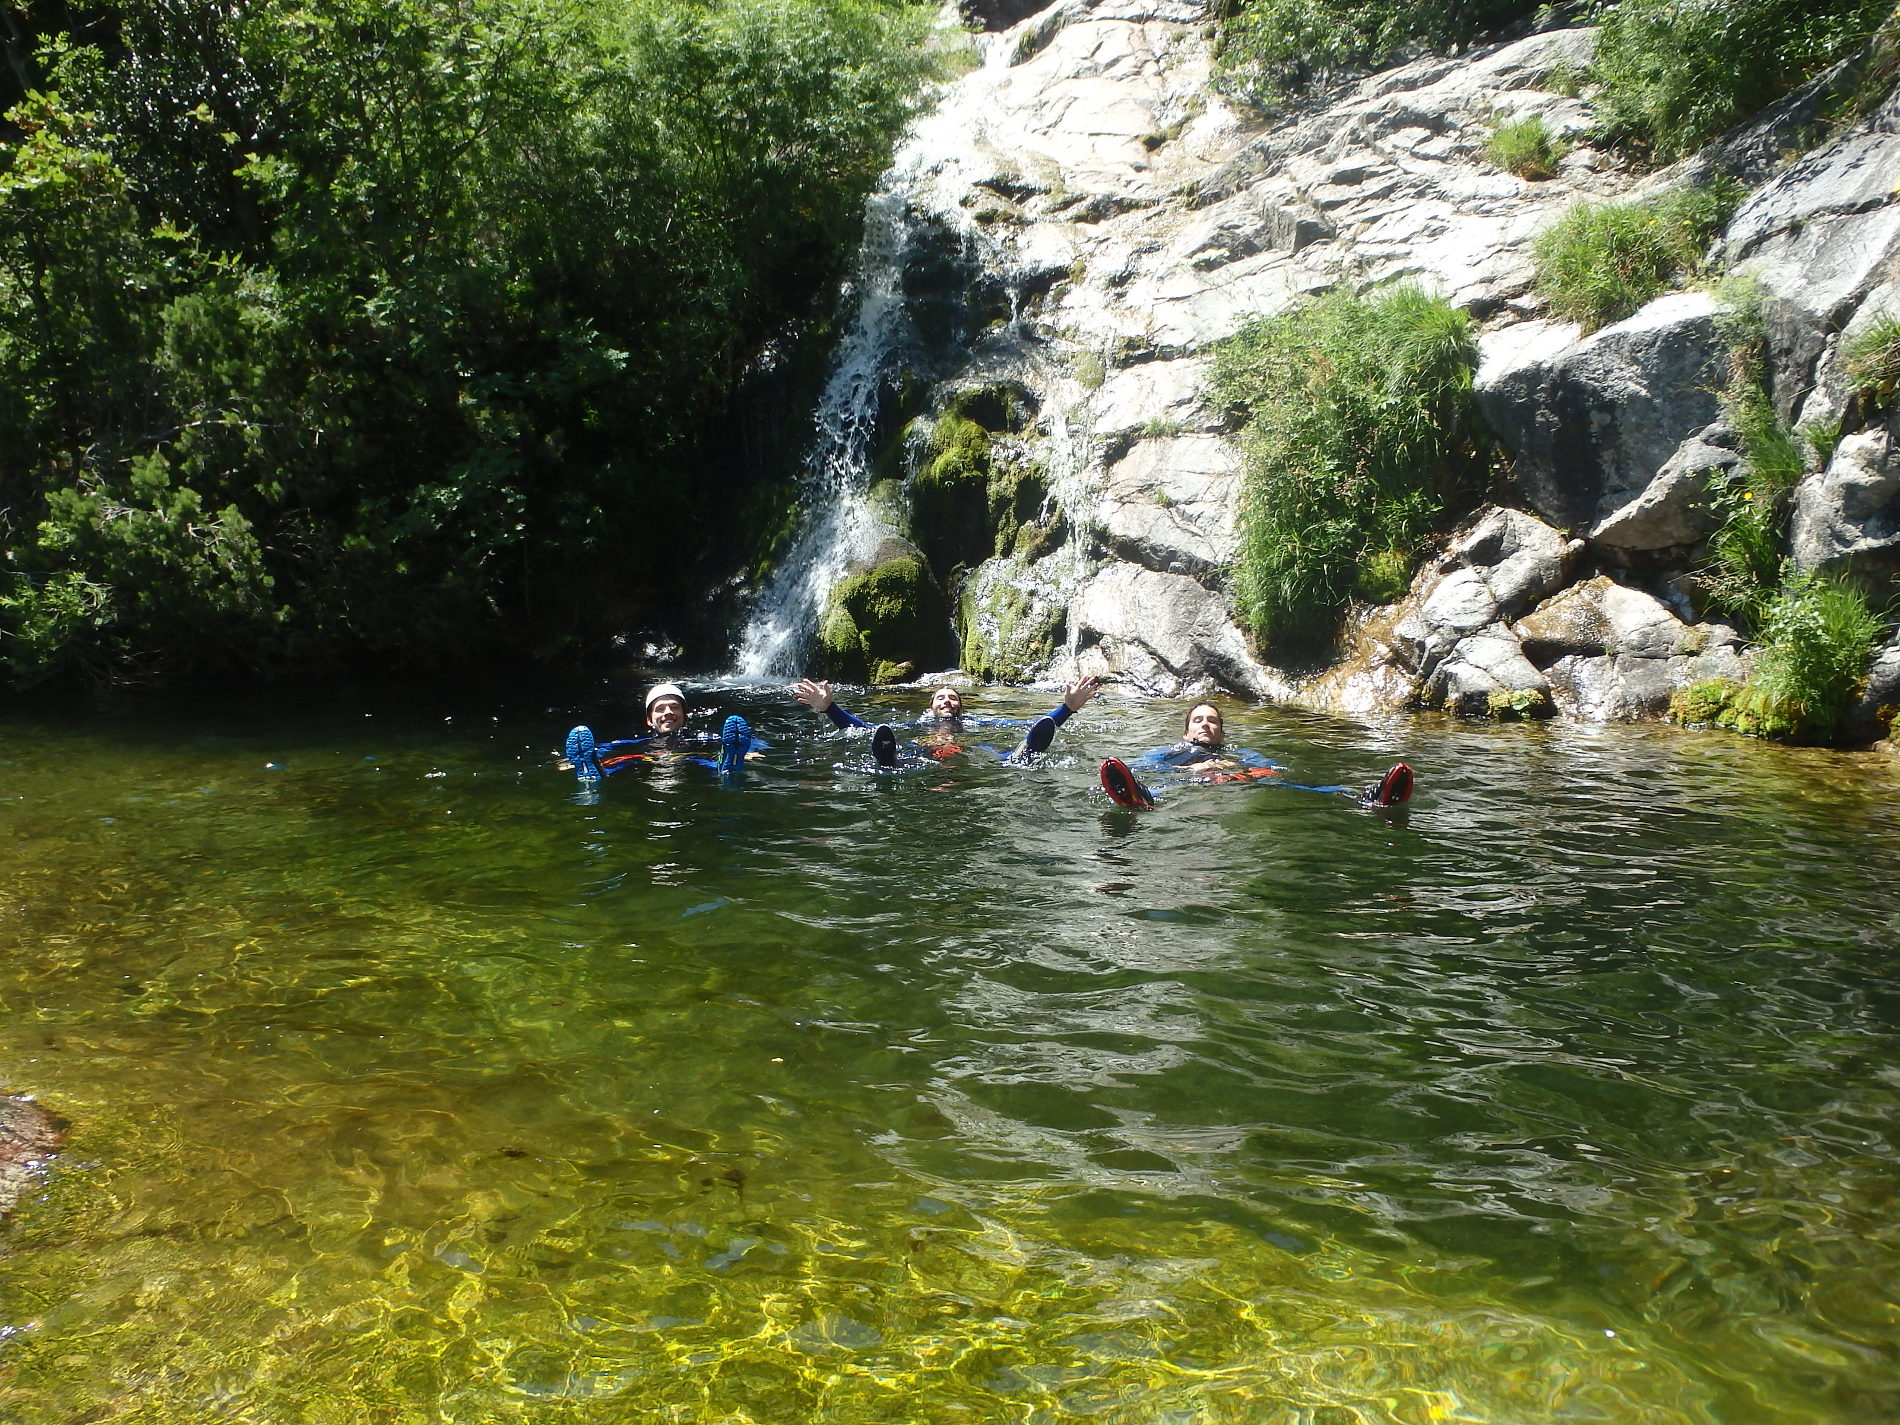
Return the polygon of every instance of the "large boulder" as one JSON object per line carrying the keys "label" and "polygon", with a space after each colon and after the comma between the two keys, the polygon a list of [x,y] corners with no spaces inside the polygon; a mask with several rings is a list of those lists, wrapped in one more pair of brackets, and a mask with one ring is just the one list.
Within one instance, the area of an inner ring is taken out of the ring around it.
{"label": "large boulder", "polygon": [[62,1123],[28,1100],[0,1096],[0,1220],[4,1219],[43,1175],[48,1162],[62,1142]]}
{"label": "large boulder", "polygon": [[1666,713],[1671,693],[1693,682],[1716,678],[1740,679],[1743,673],[1738,636],[1724,625],[1688,626],[1654,596],[1600,575],[1567,588],[1523,618],[1511,629],[1526,657],[1544,673],[1558,712],[1567,717],[1596,721],[1623,721],[1660,718]]}
{"label": "large boulder", "polygon": [[1709,293],[1695,292],[1658,297],[1630,318],[1579,339],[1574,325],[1525,324],[1482,338],[1474,393],[1486,420],[1512,456],[1515,481],[1532,508],[1558,528],[1582,532],[1601,525],[1647,493],[1655,479],[1691,436],[1713,424],[1721,412],[1718,392],[1726,379],[1729,350],[1717,324],[1722,305]]}
{"label": "large boulder", "polygon": [[1290,691],[1286,683],[1254,658],[1236,625],[1228,600],[1191,578],[1115,563],[1095,574],[1070,606],[1077,650],[1075,666],[1079,673],[1103,676],[1118,674],[1144,690],[1167,697],[1222,689],[1256,698],[1283,697]]}
{"label": "large boulder", "polygon": [[1826,469],[1805,479],[1798,489],[1791,527],[1791,550],[1796,567],[1806,572],[1888,575],[1900,569],[1900,439],[1896,439],[1895,422],[1845,436],[1835,449]]}

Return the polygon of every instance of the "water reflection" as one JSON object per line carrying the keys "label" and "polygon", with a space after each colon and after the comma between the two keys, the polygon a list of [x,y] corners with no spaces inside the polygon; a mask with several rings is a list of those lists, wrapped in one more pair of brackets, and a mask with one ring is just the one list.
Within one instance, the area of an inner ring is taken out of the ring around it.
{"label": "water reflection", "polygon": [[1234,732],[1315,782],[1363,783],[1399,754],[1421,770],[1420,799],[1405,818],[1268,785],[1181,792],[1150,816],[1112,809],[1092,788],[1092,758],[1168,739],[1173,712],[1097,701],[1036,770],[975,758],[913,776],[867,777],[789,701],[739,700],[777,749],[736,791],[692,770],[617,776],[584,805],[544,755],[569,714],[291,719],[3,730],[9,799],[0,802],[0,1086],[37,1092],[79,1125],[65,1170],[0,1245],[0,1412],[25,1421],[196,1418],[208,1407],[270,1419],[578,1419],[606,1406],[644,1419],[1861,1421],[1900,1413],[1893,1333],[1896,896],[1889,872],[1900,837],[1890,764],[1647,729],[1361,727],[1273,709],[1236,714]]}

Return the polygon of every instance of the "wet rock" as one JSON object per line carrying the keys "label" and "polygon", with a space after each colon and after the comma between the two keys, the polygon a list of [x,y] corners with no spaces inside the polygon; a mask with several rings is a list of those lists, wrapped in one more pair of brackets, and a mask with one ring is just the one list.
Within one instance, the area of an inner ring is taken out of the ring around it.
{"label": "wet rock", "polygon": [[1541,713],[1550,709],[1550,688],[1544,675],[1525,654],[1508,623],[1563,585],[1577,548],[1556,530],[1524,512],[1494,508],[1483,513],[1448,549],[1442,558],[1415,578],[1412,590],[1388,619],[1360,629],[1354,666],[1307,689],[1332,705],[1358,704],[1370,687],[1405,688],[1419,705],[1472,715]]}
{"label": "wet rock", "polygon": [[1483,339],[1474,393],[1485,418],[1512,456],[1515,481],[1534,510],[1562,529],[1582,530],[1603,524],[1649,491],[1652,481],[1691,436],[1717,421],[1728,364],[1727,345],[1716,324],[1721,306],[1712,294],[1678,293],[1656,299],[1630,318],[1577,340],[1575,327],[1543,324]]}
{"label": "wet rock", "polygon": [[0,1219],[4,1219],[43,1176],[48,1161],[57,1150],[62,1140],[62,1124],[35,1104],[18,1098],[0,1097]]}
{"label": "wet rock", "polygon": [[1846,720],[1846,733],[1851,740],[1867,743],[1891,737],[1896,717],[1900,715],[1900,634],[1896,634],[1890,642],[1876,653],[1861,693]]}

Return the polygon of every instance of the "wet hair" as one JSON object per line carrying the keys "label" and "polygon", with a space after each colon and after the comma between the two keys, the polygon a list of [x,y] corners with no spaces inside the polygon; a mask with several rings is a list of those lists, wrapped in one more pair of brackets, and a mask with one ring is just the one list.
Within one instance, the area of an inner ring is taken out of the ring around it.
{"label": "wet hair", "polygon": [[1213,709],[1222,720],[1224,727],[1224,716],[1218,706],[1210,701],[1204,700],[1191,705],[1184,717],[1182,731],[1184,736],[1189,728],[1194,712],[1204,707]]}

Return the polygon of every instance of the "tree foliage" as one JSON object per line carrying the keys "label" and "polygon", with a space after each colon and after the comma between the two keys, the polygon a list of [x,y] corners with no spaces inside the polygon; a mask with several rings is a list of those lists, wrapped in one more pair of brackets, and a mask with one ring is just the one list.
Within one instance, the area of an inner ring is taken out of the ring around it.
{"label": "tree foliage", "polygon": [[758,470],[745,444],[759,379],[813,324],[926,71],[920,12],[881,0],[211,0],[132,0],[68,12],[38,34],[40,74],[10,114],[0,165],[0,656],[17,683],[72,670],[307,667],[350,657],[429,663],[524,647],[551,647],[678,611],[680,590],[707,580]]}

